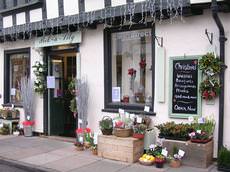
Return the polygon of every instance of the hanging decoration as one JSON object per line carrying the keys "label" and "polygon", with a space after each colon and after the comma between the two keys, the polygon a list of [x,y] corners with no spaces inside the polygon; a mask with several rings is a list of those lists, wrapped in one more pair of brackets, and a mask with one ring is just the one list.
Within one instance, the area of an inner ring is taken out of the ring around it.
{"label": "hanging decoration", "polygon": [[219,58],[215,58],[215,57],[214,53],[207,53],[207,54],[202,56],[202,57],[199,61],[199,68],[202,72],[204,76],[204,80],[200,83],[200,90],[202,98],[206,100],[211,100],[218,96],[220,91],[221,86],[218,78],[218,74],[221,72],[222,64]]}
{"label": "hanging decoration", "polygon": [[[44,36],[47,34],[56,34],[60,33],[64,31],[70,32],[72,27],[78,30],[81,28],[84,28],[96,22],[100,23],[104,23],[105,28],[113,26],[115,19],[120,19],[120,23],[119,26],[122,27],[125,25],[131,28],[133,24],[138,23],[140,24],[155,23],[158,17],[160,23],[165,19],[170,19],[171,24],[172,21],[180,16],[182,21],[183,11],[183,7],[190,3],[186,0],[145,0],[145,1],[137,3],[130,2],[125,5],[114,7],[106,7],[103,9],[97,11],[85,12],[80,12],[79,14],[70,16],[63,16],[58,18],[52,19],[46,19],[39,22],[31,23],[27,23],[23,25],[3,29],[2,33],[3,41],[9,40],[13,41],[19,39],[29,39],[33,36]],[[140,18],[139,21],[136,21],[135,14],[139,14]],[[156,13],[159,12],[159,15]]]}
{"label": "hanging decoration", "polygon": [[45,93],[46,87],[46,78],[45,80],[46,72],[46,65],[41,61],[36,61],[34,66],[31,67],[34,69],[33,71],[36,77],[35,81],[34,82],[34,88],[35,92],[41,95],[43,95],[44,91]]}

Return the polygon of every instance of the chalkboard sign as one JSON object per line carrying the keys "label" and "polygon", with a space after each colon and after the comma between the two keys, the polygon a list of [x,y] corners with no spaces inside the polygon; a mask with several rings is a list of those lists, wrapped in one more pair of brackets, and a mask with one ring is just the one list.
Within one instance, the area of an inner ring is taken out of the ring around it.
{"label": "chalkboard sign", "polygon": [[192,116],[200,115],[201,98],[199,92],[200,75],[201,76],[198,66],[198,61],[199,57],[175,57],[170,59],[170,71],[171,75],[170,82],[171,87],[170,88],[170,96],[169,100],[170,108],[170,117],[186,118],[189,116],[194,115]]}

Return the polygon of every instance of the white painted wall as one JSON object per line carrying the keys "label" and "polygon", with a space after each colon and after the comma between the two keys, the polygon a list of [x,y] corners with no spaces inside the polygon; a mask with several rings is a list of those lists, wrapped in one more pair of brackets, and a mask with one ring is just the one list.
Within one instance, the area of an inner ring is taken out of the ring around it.
{"label": "white painted wall", "polygon": [[37,22],[42,20],[42,8],[37,8],[39,9],[30,10],[30,22],[32,23],[33,22]]}
{"label": "white painted wall", "polygon": [[46,7],[47,15],[47,19],[57,18],[59,15],[58,0],[46,0]]}
{"label": "white painted wall", "polygon": [[104,0],[95,0],[97,1],[93,0],[85,0],[85,12],[95,11],[96,10],[103,9],[104,7]]}
{"label": "white painted wall", "polygon": [[[2,98],[0,100],[0,104],[3,104],[4,90],[4,71],[3,73],[4,65],[4,52],[5,50],[18,49],[32,47],[34,47],[34,39],[27,41],[8,42],[7,42],[3,44],[0,44],[0,65],[2,72],[0,72],[0,94],[2,94]],[[35,122],[34,131],[43,133],[43,99],[39,96],[38,95],[34,98],[35,104]],[[31,77],[33,81],[35,76],[34,76],[32,67],[35,63],[35,61],[43,59],[42,58],[42,56],[33,48],[31,48],[31,59],[30,63],[31,65],[30,67]],[[24,113],[22,109],[21,110],[20,117],[22,121],[24,118]]]}
{"label": "white painted wall", "polygon": [[65,16],[77,14],[79,13],[79,7],[78,0],[71,0],[71,3],[70,0],[65,0],[63,1],[64,5],[64,14]]}
{"label": "white painted wall", "polygon": [[12,15],[4,17],[3,18],[3,28],[12,27],[13,25],[13,20]]}
{"label": "white painted wall", "polygon": [[26,23],[26,16],[25,12],[20,13],[16,14],[16,23],[17,25],[21,25]]}

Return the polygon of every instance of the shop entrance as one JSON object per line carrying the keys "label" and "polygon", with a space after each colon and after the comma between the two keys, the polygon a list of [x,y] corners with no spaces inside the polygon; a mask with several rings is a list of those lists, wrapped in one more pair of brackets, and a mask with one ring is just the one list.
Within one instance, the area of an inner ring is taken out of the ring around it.
{"label": "shop entrance", "polygon": [[70,111],[70,102],[73,96],[68,88],[70,83],[76,76],[76,48],[72,49],[66,45],[64,49],[60,49],[60,47],[52,47],[48,52],[48,75],[55,77],[55,88],[48,90],[48,134],[58,136],[75,137],[76,122],[76,118],[72,115],[74,114]]}

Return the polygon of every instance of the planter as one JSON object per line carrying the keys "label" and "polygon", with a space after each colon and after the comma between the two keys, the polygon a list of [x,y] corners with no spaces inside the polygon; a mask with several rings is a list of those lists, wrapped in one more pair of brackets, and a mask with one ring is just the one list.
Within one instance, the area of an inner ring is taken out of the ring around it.
{"label": "planter", "polygon": [[84,147],[87,149],[89,149],[91,145],[90,142],[84,142]]}
{"label": "planter", "polygon": [[28,125],[23,127],[24,132],[24,136],[27,137],[32,137],[33,136],[32,127],[33,126]]}
{"label": "planter", "polygon": [[148,166],[152,166],[154,162],[155,161],[145,161],[139,160],[139,163],[142,165]]}
{"label": "planter", "polygon": [[76,146],[76,150],[79,151],[83,151],[84,150],[84,146]]}
{"label": "planter", "polygon": [[113,129],[111,128],[112,129],[107,129],[101,130],[103,135],[112,135]]}
{"label": "planter", "polygon": [[186,141],[190,140],[190,138],[188,137],[184,138],[176,137],[169,136],[159,135],[159,138],[164,138],[169,140],[173,140]]}
{"label": "planter", "polygon": [[171,160],[170,163],[170,167],[175,168],[179,168],[181,165],[181,161],[179,160]]}
{"label": "planter", "polygon": [[97,149],[93,149],[91,150],[93,155],[97,155],[98,154]]}
{"label": "planter", "polygon": [[155,162],[156,169],[157,168],[163,168],[164,166],[164,162]]}
{"label": "planter", "polygon": [[144,139],[145,134],[144,136],[144,134],[134,133],[133,132],[133,137],[136,138],[140,139]]}
{"label": "planter", "polygon": [[195,143],[199,143],[204,144],[209,142],[213,139],[211,138],[203,140],[197,139],[191,139],[191,142]]}
{"label": "planter", "polygon": [[230,168],[223,167],[219,167],[218,165],[218,171],[230,172]]}
{"label": "planter", "polygon": [[118,137],[128,137],[132,135],[132,131],[134,130],[130,129],[125,129],[115,128],[114,131],[114,135]]}

